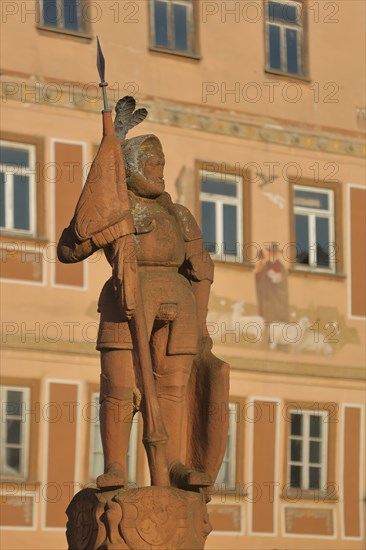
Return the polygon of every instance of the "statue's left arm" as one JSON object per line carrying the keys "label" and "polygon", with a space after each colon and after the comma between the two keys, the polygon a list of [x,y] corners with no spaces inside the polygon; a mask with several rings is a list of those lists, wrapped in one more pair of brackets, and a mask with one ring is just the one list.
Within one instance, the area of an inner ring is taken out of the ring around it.
{"label": "statue's left arm", "polygon": [[200,336],[204,337],[208,335],[206,324],[206,319],[208,307],[210,288],[213,281],[214,269],[213,262],[209,254],[205,249],[201,231],[196,221],[188,209],[180,205],[175,205],[176,212],[183,232],[186,245],[186,256],[185,275],[191,282],[196,301],[197,322]]}
{"label": "statue's left arm", "polygon": [[193,291],[195,296],[198,327],[199,331],[199,335],[203,337],[208,335],[206,323],[210,290],[211,285],[213,281],[213,263],[209,254],[205,249],[202,238],[196,240],[187,242],[186,246],[187,258],[189,266],[187,272],[192,285]]}

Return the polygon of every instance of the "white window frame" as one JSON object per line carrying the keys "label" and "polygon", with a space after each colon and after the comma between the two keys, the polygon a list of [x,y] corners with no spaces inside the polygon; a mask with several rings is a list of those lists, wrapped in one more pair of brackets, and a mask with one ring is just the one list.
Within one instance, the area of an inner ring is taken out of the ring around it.
{"label": "white window frame", "polygon": [[82,7],[82,2],[85,0],[76,0],[77,15],[77,19],[78,29],[69,29],[65,27],[64,8],[64,0],[56,0],[57,10],[57,25],[51,25],[44,21],[43,15],[44,11],[43,8],[44,0],[39,0],[40,20],[42,25],[47,28],[52,30],[53,29],[65,30],[67,32],[74,32],[76,33],[83,32]]}
{"label": "white window frame", "polygon": [[[299,19],[301,23],[297,24],[283,21],[270,17],[269,12],[269,0],[265,0],[266,40],[267,59],[266,70],[270,72],[280,72],[295,77],[305,77],[304,58],[304,51],[305,47],[304,34],[304,15],[303,15],[305,7],[302,0],[273,0],[280,4],[296,6],[300,15]],[[287,54],[286,31],[287,28],[293,29],[298,32],[297,45],[297,60],[299,71],[298,73],[293,73],[288,71],[287,62]],[[274,25],[280,27],[280,45],[281,65],[280,69],[270,67],[270,36],[269,29],[270,25]]]}
{"label": "white window frame", "polygon": [[[200,206],[202,206],[202,202],[210,202],[215,204],[215,214],[216,226],[215,243],[218,250],[214,253],[210,253],[212,258],[218,260],[226,259],[229,261],[240,261],[240,257],[243,246],[243,188],[244,180],[242,176],[235,174],[231,174],[224,172],[215,174],[202,168],[199,173],[200,177],[200,187],[206,176],[212,179],[216,179],[221,182],[230,180],[230,184],[234,183],[237,187],[237,197],[232,197],[200,191]],[[224,217],[223,215],[224,205],[232,205],[237,207],[237,233],[236,237],[237,249],[237,255],[225,253],[224,242]]]}
{"label": "white window frame", "polygon": [[[237,454],[238,416],[238,411],[239,407],[237,402],[229,402],[229,421],[227,443],[224,458],[217,477],[216,483],[220,485],[220,489],[223,485],[225,490],[231,490],[235,489],[236,479]],[[228,476],[220,479],[221,473],[224,465],[227,465]]]}
{"label": "white window frame", "polygon": [[307,265],[296,263],[296,269],[308,271],[313,271],[329,273],[336,273],[336,258],[330,258],[330,263],[329,267],[321,266],[317,266],[316,228],[316,217],[329,219],[329,245],[335,244],[335,191],[331,189],[301,185],[294,185],[294,202],[296,191],[307,191],[313,193],[326,194],[328,198],[329,209],[319,209],[303,206],[298,206],[294,204],[293,214],[294,218],[298,215],[307,216],[309,220],[309,232],[308,236],[309,242],[309,265]]}
{"label": "white window frame", "polygon": [[[155,0],[151,0],[151,25],[152,47],[158,49],[171,51],[181,53],[193,54],[195,49],[194,45],[195,41],[195,33],[194,8],[192,0],[158,0],[167,4],[167,20],[168,46],[160,46],[156,44],[155,21]],[[174,47],[174,16],[172,6],[174,4],[179,4],[187,7],[188,29],[188,46],[187,50],[181,50]]]}
{"label": "white window frame", "polygon": [[[0,385],[0,393],[2,406],[1,417],[1,433],[0,437],[1,447],[1,477],[9,479],[20,479],[24,480],[28,478],[29,464],[30,423],[30,415],[25,413],[30,410],[30,399],[31,389],[27,387],[23,387],[10,385]],[[6,441],[7,435],[7,430],[6,425],[9,418],[21,421],[21,439],[18,444],[12,443],[8,444]],[[11,391],[22,392],[21,411],[21,415],[8,414],[6,404],[8,403],[7,392]],[[6,466],[6,452],[7,448],[17,448],[21,449],[20,458],[20,472],[15,472]]]}
{"label": "white window frame", "polygon": [[[328,411],[315,410],[302,410],[301,412],[297,409],[292,409],[289,414],[302,415],[303,435],[291,435],[291,422],[290,427],[288,450],[288,475],[289,487],[294,490],[299,490],[299,488],[291,486],[291,466],[301,466],[301,485],[300,490],[309,491],[317,491],[321,493],[326,493],[327,487],[328,461]],[[309,488],[309,470],[311,466],[320,467],[320,489]],[[311,463],[309,459],[310,440],[320,442],[321,446],[320,457],[320,463]],[[322,418],[321,427],[321,437],[310,436],[310,416],[318,416]],[[291,461],[291,440],[302,440],[302,452],[301,461]]]}
{"label": "white window frame", "polygon": [[[5,226],[1,226],[1,230],[13,234],[21,234],[33,236],[35,233],[36,209],[36,146],[18,142],[2,140],[0,143],[0,147],[7,147],[17,149],[27,150],[29,154],[29,166],[25,167],[17,165],[4,164],[0,164],[0,171],[5,175]],[[29,179],[29,230],[14,228],[14,206],[13,201],[14,179],[14,175],[27,176]]]}
{"label": "white window frame", "polygon": [[[103,454],[102,447],[100,432],[99,411],[99,392],[93,392],[91,398],[93,406],[93,415],[91,421],[90,447],[89,474],[89,479],[94,479],[104,472],[93,472],[94,458],[94,454]],[[131,430],[127,455],[127,476],[128,482],[136,482],[137,467],[136,469],[137,455],[138,429],[138,424],[139,412],[134,417],[131,427]],[[99,414],[94,415],[95,406]]]}

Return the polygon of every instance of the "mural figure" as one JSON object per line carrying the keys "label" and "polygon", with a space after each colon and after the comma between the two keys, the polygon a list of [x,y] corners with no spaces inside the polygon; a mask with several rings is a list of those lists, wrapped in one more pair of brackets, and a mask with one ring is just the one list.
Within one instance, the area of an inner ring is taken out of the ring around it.
{"label": "mural figure", "polygon": [[280,260],[280,252],[277,243],[272,243],[266,248],[266,252],[260,251],[260,256],[255,275],[256,279],[256,285],[258,309],[258,313],[267,323],[278,322],[286,323],[289,319],[287,271]]}

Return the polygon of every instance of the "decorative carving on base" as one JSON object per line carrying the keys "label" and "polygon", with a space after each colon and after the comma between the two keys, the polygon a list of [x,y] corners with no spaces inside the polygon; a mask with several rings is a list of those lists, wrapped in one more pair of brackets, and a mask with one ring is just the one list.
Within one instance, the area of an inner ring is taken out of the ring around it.
{"label": "decorative carving on base", "polygon": [[67,509],[68,522],[66,534],[70,550],[182,550],[201,550],[211,529],[204,495],[202,490],[198,493],[172,488],[152,486],[135,489],[103,491],[96,489],[85,489],[76,494]]}

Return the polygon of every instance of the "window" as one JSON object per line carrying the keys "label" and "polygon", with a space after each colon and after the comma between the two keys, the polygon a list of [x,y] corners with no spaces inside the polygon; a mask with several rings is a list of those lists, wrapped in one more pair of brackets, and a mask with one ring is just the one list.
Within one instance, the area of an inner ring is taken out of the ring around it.
{"label": "window", "polygon": [[153,48],[172,51],[176,53],[182,53],[191,55],[196,53],[196,41],[195,18],[196,3],[192,0],[151,0],[151,28],[152,38],[151,43]]}
{"label": "window", "polygon": [[243,216],[242,212],[243,200],[243,177],[237,174],[231,174],[223,172],[209,172],[205,170],[200,170],[200,193],[202,234],[206,249],[211,254],[214,259],[233,261],[240,261],[240,256],[243,246]]}
{"label": "window", "polygon": [[329,411],[324,411],[304,410],[300,412],[297,410],[290,410],[289,460],[288,465],[288,476],[290,488],[296,489],[326,491],[327,487],[328,435],[328,419]]}
{"label": "window", "polygon": [[336,267],[336,249],[334,223],[334,191],[330,189],[325,189],[295,185],[294,188],[294,212],[295,222],[296,254],[296,263],[300,266],[319,270],[335,272]]}
{"label": "window", "polygon": [[304,47],[304,20],[303,11],[304,9],[302,1],[297,1],[277,0],[279,1],[268,0],[266,3],[266,35],[267,65],[266,70],[285,73],[290,75],[305,76]]}
{"label": "window", "polygon": [[[91,422],[91,448],[90,471],[90,479],[96,479],[104,470],[104,464],[102,443],[100,435],[99,410],[99,393],[92,393],[93,412]],[[135,415],[132,424],[130,436],[129,445],[127,456],[127,477],[129,482],[136,482],[137,443],[138,435],[138,415]]]}
{"label": "window", "polygon": [[216,484],[230,490],[235,488],[236,478],[236,470],[237,434],[238,412],[238,403],[229,403],[229,424],[227,442],[226,450],[222,464],[216,480]]}
{"label": "window", "polygon": [[0,473],[2,477],[19,478],[26,479],[28,476],[29,441],[30,429],[29,415],[30,403],[30,388],[26,388],[15,386],[1,386],[0,390],[1,394],[2,411],[1,420],[1,456]]}
{"label": "window", "polygon": [[84,30],[82,18],[82,0],[40,0],[40,5],[41,21],[44,26],[56,29],[62,29],[68,31],[80,32]]}
{"label": "window", "polygon": [[36,213],[35,209],[36,199],[36,171],[35,167],[36,153],[36,146],[7,141],[2,141],[0,149],[0,228],[11,233],[25,233],[31,235],[35,233],[36,219]]}

